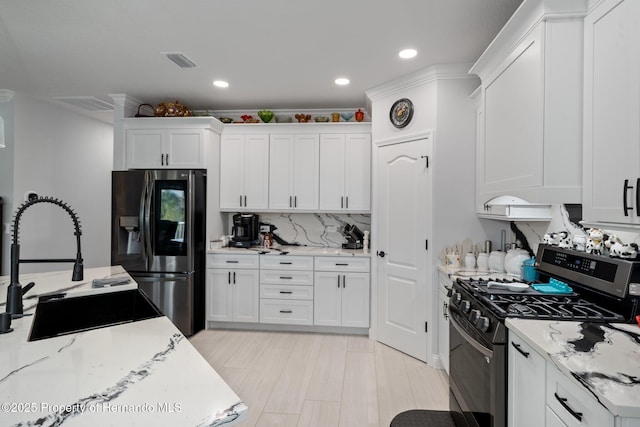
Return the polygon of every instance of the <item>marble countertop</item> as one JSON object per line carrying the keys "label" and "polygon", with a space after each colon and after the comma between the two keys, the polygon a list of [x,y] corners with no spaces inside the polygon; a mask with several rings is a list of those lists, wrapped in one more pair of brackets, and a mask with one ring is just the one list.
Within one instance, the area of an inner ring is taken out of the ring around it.
{"label": "marble countertop", "polygon": [[449,267],[445,265],[438,265],[438,270],[447,275],[454,280],[458,278],[472,278],[489,280],[490,279],[519,280],[518,277],[504,273],[496,273],[485,270],[472,269],[461,267]]}
{"label": "marble countertop", "polygon": [[[166,316],[31,342],[27,340],[36,305],[38,296],[63,292],[69,297],[91,293],[110,292],[138,288],[136,283],[105,288],[91,288],[92,279],[112,277],[129,277],[120,266],[85,269],[83,282],[71,282],[71,271],[20,275],[21,285],[34,281],[37,285],[24,296],[24,318],[12,320],[13,332],[0,335],[0,417],[3,425],[28,426],[101,426],[105,425],[140,426],[211,426],[226,425],[242,418],[248,408],[172,323]],[[0,278],[0,310],[4,311],[9,278],[4,276]]]}
{"label": "marble countertop", "polygon": [[506,319],[506,326],[513,331],[568,377],[589,391],[614,415],[625,417],[640,417],[640,327],[636,324],[611,324],[515,319]]}
{"label": "marble countertop", "polygon": [[266,249],[259,247],[244,248],[226,247],[210,250],[206,253],[213,254],[250,254],[273,255],[281,255],[286,251],[289,255],[306,256],[341,256],[364,257],[370,257],[371,255],[368,250],[358,249],[348,249],[325,247],[299,246],[279,246],[278,248]]}

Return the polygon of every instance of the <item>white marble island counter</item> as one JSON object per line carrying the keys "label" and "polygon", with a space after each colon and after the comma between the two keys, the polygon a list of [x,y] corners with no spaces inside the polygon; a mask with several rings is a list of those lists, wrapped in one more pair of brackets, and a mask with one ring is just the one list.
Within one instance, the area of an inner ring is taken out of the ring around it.
{"label": "white marble island counter", "polygon": [[616,324],[514,319],[507,319],[506,324],[510,331],[514,332],[568,377],[594,395],[613,415],[640,419],[640,329],[637,324]]}
{"label": "white marble island counter", "polygon": [[[170,321],[165,316],[36,341],[27,342],[33,316],[12,320],[13,331],[0,336],[0,424],[20,426],[151,426],[210,426],[227,425],[241,418],[247,409],[237,396]],[[85,269],[83,282],[71,282],[71,271],[44,274],[20,275],[22,286],[33,280],[37,285],[24,296],[24,314],[34,314],[38,295],[61,292],[77,296],[89,293],[117,291],[137,288],[135,282],[110,288],[93,289],[91,283],[94,278],[128,277],[121,267]],[[4,311],[8,277],[0,277],[0,311]]]}

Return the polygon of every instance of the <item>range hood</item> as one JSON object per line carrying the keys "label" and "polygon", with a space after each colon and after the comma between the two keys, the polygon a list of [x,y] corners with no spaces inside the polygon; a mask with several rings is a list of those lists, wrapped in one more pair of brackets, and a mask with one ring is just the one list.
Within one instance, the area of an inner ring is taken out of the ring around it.
{"label": "range hood", "polygon": [[551,220],[551,204],[530,203],[522,199],[512,196],[498,196],[486,202],[483,206],[483,212],[478,213],[478,217],[490,219],[509,221],[547,221]]}

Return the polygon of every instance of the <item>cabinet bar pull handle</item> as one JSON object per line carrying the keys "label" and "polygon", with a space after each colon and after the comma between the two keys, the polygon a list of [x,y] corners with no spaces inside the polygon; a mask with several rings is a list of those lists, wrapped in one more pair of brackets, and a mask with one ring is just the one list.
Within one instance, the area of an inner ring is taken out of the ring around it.
{"label": "cabinet bar pull handle", "polygon": [[522,349],[520,345],[513,342],[511,342],[512,346],[521,354],[526,358],[528,358],[530,353],[523,350]]}
{"label": "cabinet bar pull handle", "polygon": [[344,198],[345,197],[341,196],[341,208],[344,208]]}
{"label": "cabinet bar pull handle", "polygon": [[281,261],[280,264],[283,265],[290,265],[293,263],[291,262],[287,262]]}
{"label": "cabinet bar pull handle", "polygon": [[161,154],[161,165],[164,166],[164,154]]}
{"label": "cabinet bar pull handle", "polygon": [[290,196],[289,199],[289,206],[291,209],[292,205],[292,196]]}
{"label": "cabinet bar pull handle", "polygon": [[346,277],[347,276],[343,275],[343,288],[346,288]]}
{"label": "cabinet bar pull handle", "polygon": [[346,196],[346,204],[345,208],[349,209],[347,208],[349,207],[348,200],[348,196]]}
{"label": "cabinet bar pull handle", "polygon": [[346,263],[335,263],[336,266],[347,266],[350,264]]}
{"label": "cabinet bar pull handle", "polygon": [[239,261],[237,260],[227,260],[224,262],[229,263],[239,263]]}
{"label": "cabinet bar pull handle", "polygon": [[231,284],[231,272],[228,272],[228,284]]}
{"label": "cabinet bar pull handle", "polygon": [[292,278],[292,276],[280,276],[280,279],[286,279],[291,280]]}
{"label": "cabinet bar pull handle", "polygon": [[577,412],[570,407],[567,403],[566,404],[567,400],[568,399],[560,397],[556,391],[554,394],[559,403],[575,418],[579,421],[582,421],[583,414],[581,412]]}
{"label": "cabinet bar pull handle", "polygon": [[635,199],[636,205],[636,216],[640,216],[640,178],[637,178],[636,183],[636,195]]}
{"label": "cabinet bar pull handle", "polygon": [[290,291],[279,291],[280,294],[291,294],[294,292]]}
{"label": "cabinet bar pull handle", "polygon": [[236,272],[233,272],[233,284],[236,284]]}
{"label": "cabinet bar pull handle", "polygon": [[165,154],[165,162],[168,167],[169,163],[169,154],[167,154],[169,153]]}
{"label": "cabinet bar pull handle", "polygon": [[293,312],[290,310],[280,310],[280,313],[286,314],[290,314]]}
{"label": "cabinet bar pull handle", "polygon": [[244,195],[244,207],[247,207],[247,197],[248,196]]}
{"label": "cabinet bar pull handle", "polygon": [[629,189],[633,189],[633,186],[628,185],[629,181],[630,180],[626,179],[624,180],[623,193],[623,210],[624,216],[628,216],[628,211],[633,209],[634,208],[628,206],[627,199],[627,194]]}
{"label": "cabinet bar pull handle", "polygon": [[337,287],[340,288],[340,275],[338,275],[337,278]]}
{"label": "cabinet bar pull handle", "polygon": [[242,207],[242,195],[240,195],[239,198],[239,206]]}
{"label": "cabinet bar pull handle", "polygon": [[298,208],[297,207],[297,196],[294,196],[294,207]]}

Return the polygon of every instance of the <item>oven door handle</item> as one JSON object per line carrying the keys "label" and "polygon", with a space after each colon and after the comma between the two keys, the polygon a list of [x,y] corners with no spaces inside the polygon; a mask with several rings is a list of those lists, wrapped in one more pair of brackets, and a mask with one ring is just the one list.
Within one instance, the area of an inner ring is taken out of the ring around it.
{"label": "oven door handle", "polygon": [[481,344],[472,337],[459,325],[455,319],[455,316],[450,316],[450,322],[461,336],[470,344],[477,350],[485,356],[489,358],[493,358],[493,351],[487,348]]}

